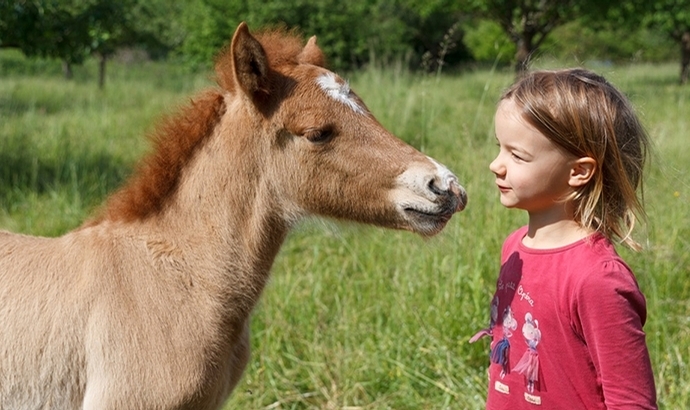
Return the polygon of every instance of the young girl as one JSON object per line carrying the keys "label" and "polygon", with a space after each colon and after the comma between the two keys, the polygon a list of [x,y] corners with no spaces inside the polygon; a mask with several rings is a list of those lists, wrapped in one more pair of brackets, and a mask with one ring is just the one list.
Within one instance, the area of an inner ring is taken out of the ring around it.
{"label": "young girl", "polygon": [[642,183],[642,171],[648,147],[648,137],[627,99],[601,76],[583,69],[532,72],[519,80],[502,95],[495,117],[495,132],[500,152],[490,165],[504,207],[527,210],[530,222],[507,237],[502,250],[500,275],[492,302],[490,327],[473,336],[471,343],[484,335],[492,336],[487,409],[657,409],[655,386],[643,328],[646,318],[646,303],[631,270],[617,254],[611,242],[618,239],[635,250],[640,247],[630,236],[637,216],[644,213],[636,192]]}

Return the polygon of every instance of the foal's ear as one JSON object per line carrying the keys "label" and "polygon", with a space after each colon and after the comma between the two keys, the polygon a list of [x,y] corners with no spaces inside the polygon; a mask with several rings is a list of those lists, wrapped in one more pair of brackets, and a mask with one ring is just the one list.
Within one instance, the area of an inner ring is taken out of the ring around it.
{"label": "foal's ear", "polygon": [[323,53],[317,44],[316,36],[312,36],[298,56],[298,62],[302,64],[309,64],[316,65],[321,67],[325,67],[325,57]]}
{"label": "foal's ear", "polygon": [[268,92],[268,75],[269,69],[268,60],[265,51],[260,43],[250,33],[246,23],[242,22],[238,27],[232,39],[230,53],[232,57],[233,67],[233,73],[236,84],[249,96],[253,99],[257,96],[256,94],[261,91]]}

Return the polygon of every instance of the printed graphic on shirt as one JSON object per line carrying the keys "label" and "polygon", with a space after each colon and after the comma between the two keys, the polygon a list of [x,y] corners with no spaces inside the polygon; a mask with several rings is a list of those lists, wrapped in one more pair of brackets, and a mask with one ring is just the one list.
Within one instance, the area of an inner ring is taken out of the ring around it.
{"label": "printed graphic on shirt", "polygon": [[503,379],[510,371],[510,343],[509,338],[511,338],[518,325],[512,313],[511,307],[507,306],[504,310],[502,318],[502,323],[503,337],[494,346],[491,351],[490,356],[491,361],[500,365],[501,367],[501,371],[500,375]]}
{"label": "printed graphic on shirt", "polygon": [[[539,394],[546,391],[540,366],[538,350],[542,337],[538,319],[533,313],[537,303],[538,292],[534,293],[535,289],[530,289],[522,284],[523,263],[518,254],[514,253],[503,263],[496,285],[496,291],[490,305],[490,320],[488,328],[482,329],[471,338],[469,342],[474,342],[485,336],[492,336],[493,342],[490,352],[490,358],[491,362],[499,365],[501,369],[497,380],[493,380],[493,390],[504,395],[511,395],[510,384],[506,376],[512,372],[523,376],[525,386],[524,390],[512,393],[521,395],[524,400],[533,405],[540,406],[542,402],[542,398]],[[511,344],[518,327],[528,348],[517,362],[513,358],[512,367],[510,358]],[[517,318],[515,312],[520,312]]]}
{"label": "printed graphic on shirt", "polygon": [[509,386],[499,381],[496,381],[494,385],[494,389],[499,392],[504,394],[508,394],[510,393],[510,389]]}
{"label": "printed graphic on shirt", "polygon": [[523,300],[527,302],[531,307],[534,307],[534,303],[535,303],[529,292],[524,289],[522,285],[519,285],[518,289],[517,290],[517,295],[519,296],[519,300],[523,301]]}
{"label": "printed graphic on shirt", "polygon": [[541,333],[538,321],[532,317],[532,314],[528,312],[525,316],[525,321],[522,327],[522,333],[528,348],[513,369],[514,371],[523,375],[525,379],[526,388],[529,393],[540,390],[540,378],[539,359],[537,350],[537,346],[541,339]]}
{"label": "printed graphic on shirt", "polygon": [[524,397],[526,401],[532,404],[539,405],[541,405],[541,397],[539,396],[532,395],[528,393],[524,393]]}
{"label": "printed graphic on shirt", "polygon": [[475,342],[485,336],[500,336],[493,333],[497,327],[503,330],[500,332],[501,339],[495,342],[490,351],[490,361],[501,366],[501,379],[510,372],[510,339],[513,333],[517,329],[518,324],[512,312],[511,304],[516,297],[516,291],[521,278],[522,262],[516,252],[504,262],[496,285],[497,289],[491,304],[491,314],[489,327],[481,330],[474,335],[469,342]]}

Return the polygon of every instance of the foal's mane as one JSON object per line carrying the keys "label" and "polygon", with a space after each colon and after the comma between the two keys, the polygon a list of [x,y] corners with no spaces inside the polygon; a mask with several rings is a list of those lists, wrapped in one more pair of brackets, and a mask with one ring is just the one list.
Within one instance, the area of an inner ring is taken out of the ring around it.
{"label": "foal's mane", "polygon": [[[193,100],[177,114],[169,117],[159,125],[151,136],[154,146],[153,150],[137,167],[127,183],[109,198],[104,209],[96,219],[87,222],[85,226],[93,225],[103,220],[123,221],[128,222],[147,218],[160,212],[177,188],[182,171],[199,148],[211,134],[225,112],[226,107],[222,90],[215,89],[204,92]],[[266,53],[269,64],[272,70],[282,66],[299,64],[303,45],[301,38],[294,30],[277,29],[256,35]],[[234,77],[233,59],[229,44],[221,52],[216,59],[215,69],[217,82],[226,92],[237,93]],[[323,55],[319,52],[317,56],[311,55],[306,57],[323,65]]]}
{"label": "foal's mane", "polygon": [[169,117],[160,124],[151,136],[154,147],[153,151],[136,167],[128,183],[109,198],[102,214],[87,226],[104,219],[127,222],[138,219],[143,219],[162,210],[166,201],[176,189],[182,171],[197,150],[212,133],[225,111],[225,105],[222,93],[218,90],[209,90],[196,98],[176,115]]}

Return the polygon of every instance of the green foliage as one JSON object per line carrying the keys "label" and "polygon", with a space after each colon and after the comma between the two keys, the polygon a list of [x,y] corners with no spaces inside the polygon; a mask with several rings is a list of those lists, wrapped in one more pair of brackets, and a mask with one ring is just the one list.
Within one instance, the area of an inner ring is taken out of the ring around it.
{"label": "green foliage", "polygon": [[[542,1],[522,0],[505,1],[501,0],[475,0],[473,3],[476,10],[485,18],[494,22],[500,26],[506,35],[515,45],[514,63],[517,71],[523,71],[529,68],[530,61],[542,53],[541,47],[551,40],[552,33],[563,25],[574,22],[583,22],[585,28],[590,24],[607,27],[611,31],[618,34],[624,26],[627,32],[636,30],[635,22],[639,22],[644,13],[643,3],[638,0],[629,0],[624,2],[608,0],[604,1],[600,0],[575,1],[551,0]],[[627,21],[627,25],[615,24]]]}
{"label": "green foliage", "polygon": [[646,6],[652,9],[644,16],[643,20],[648,26],[659,29],[675,40],[681,51],[681,65],[680,84],[686,84],[690,77],[690,0],[657,0]]}
{"label": "green foliage", "polygon": [[536,2],[529,0],[516,0],[512,1],[494,0],[487,0],[482,2],[477,2],[483,16],[497,23],[515,46],[514,62],[516,71],[521,72],[528,69],[530,60],[553,29],[578,15],[579,7],[579,2],[572,0],[548,0]]}
{"label": "green foliage", "polygon": [[[556,27],[538,50],[534,52],[532,59],[551,58],[561,61],[572,61],[577,65],[587,61],[614,62],[646,61],[651,62],[673,61],[677,56],[676,45],[661,32],[648,29],[644,26],[620,29],[613,27],[606,29],[588,26],[582,19]],[[474,60],[481,62],[506,64],[513,61],[515,46],[495,22],[488,20],[481,20],[465,26],[464,40]]]}
{"label": "green foliage", "polygon": [[169,5],[161,0],[122,0],[113,2],[109,0],[0,0],[0,47],[19,47],[26,55],[57,58],[69,63],[82,63],[89,54],[97,54],[104,57],[112,56],[120,47],[138,45],[143,46],[159,54],[163,54],[179,40],[179,30],[174,23],[177,11],[175,4]]}
{"label": "green foliage", "polygon": [[126,0],[115,2],[108,0],[0,0],[0,47],[19,46],[27,55],[58,58],[70,63],[80,63],[92,53],[109,56],[119,47],[140,47],[156,58],[166,57],[172,52],[176,60],[195,70],[209,69],[218,50],[227,43],[238,24],[245,20],[253,31],[268,27],[284,26],[299,31],[306,36],[317,35],[331,68],[339,71],[359,68],[367,65],[404,61],[410,68],[431,71],[447,70],[473,62],[502,64],[531,61],[543,55],[569,55],[582,59],[617,60],[634,58],[646,61],[677,58],[678,52],[657,33],[666,33],[676,37],[688,24],[687,0],[627,0],[623,2],[594,0],[580,1],[554,1],[433,0],[423,2],[412,0],[291,0],[248,1],[244,0]]}
{"label": "green foliage", "polygon": [[195,68],[200,67],[211,68],[214,57],[224,44],[228,43],[236,27],[242,20],[242,16],[246,14],[246,1],[228,1],[222,2],[211,0],[188,1],[182,8],[180,19],[181,30],[184,34],[175,53],[183,58],[188,65]]}
{"label": "green foliage", "polygon": [[660,32],[647,29],[642,25],[634,29],[628,28],[611,28],[607,30],[598,29],[585,25],[580,20],[564,25],[555,30],[549,40],[544,44],[542,52],[560,60],[571,59],[578,61],[607,61],[611,62],[648,61],[654,62],[675,60],[678,54],[676,48],[672,42]]}
{"label": "green foliage", "polygon": [[666,33],[674,39],[679,40],[683,33],[690,32],[690,0],[656,0],[648,4],[651,9],[650,13],[646,14],[646,23],[652,26],[660,28]]}
{"label": "green foliage", "polygon": [[[424,3],[424,7],[420,7],[418,2],[407,1],[361,0],[345,2],[337,0],[299,0],[288,2],[277,0],[261,2],[205,0],[195,0],[187,3],[182,17],[187,35],[178,50],[183,57],[194,65],[207,67],[217,49],[228,41],[239,21],[246,21],[252,30],[281,26],[297,29],[306,36],[316,35],[331,67],[340,70],[359,67],[376,60],[393,60],[402,56],[407,57],[412,64],[420,64],[423,53],[428,52],[437,55],[444,37],[450,28],[462,18],[461,12],[444,8],[448,2],[443,1]],[[446,60],[459,61],[467,58],[460,43],[457,48],[447,53]]]}
{"label": "green foliage", "polygon": [[59,58],[72,63],[80,63],[87,53],[88,42],[86,37],[88,29],[83,14],[86,8],[80,2],[52,0],[33,1],[25,0],[0,0],[0,44],[4,47],[17,47],[30,56],[52,57]]}
{"label": "green foliage", "polygon": [[149,56],[155,59],[166,57],[170,52],[181,45],[186,35],[182,22],[184,6],[184,2],[164,0],[129,0],[134,2],[128,12],[129,24],[132,28],[133,40],[130,46],[139,47],[148,52]]}
{"label": "green foliage", "polygon": [[483,19],[466,26],[465,31],[464,42],[470,51],[474,59],[479,62],[498,62],[503,64],[507,64],[513,61],[516,49],[515,45],[497,23],[490,20]]}

